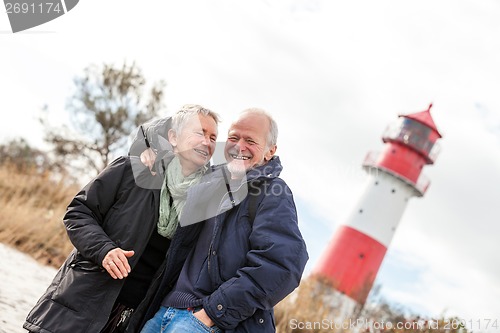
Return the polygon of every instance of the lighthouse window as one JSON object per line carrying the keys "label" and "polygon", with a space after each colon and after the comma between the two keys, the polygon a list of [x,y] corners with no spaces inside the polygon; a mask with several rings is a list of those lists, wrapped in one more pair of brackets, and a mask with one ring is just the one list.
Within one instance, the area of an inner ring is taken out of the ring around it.
{"label": "lighthouse window", "polygon": [[429,136],[431,132],[431,129],[423,124],[412,119],[404,118],[404,119],[401,125],[401,129],[399,134],[398,139],[404,143],[413,147],[421,151],[428,153],[432,147],[433,143],[429,140]]}

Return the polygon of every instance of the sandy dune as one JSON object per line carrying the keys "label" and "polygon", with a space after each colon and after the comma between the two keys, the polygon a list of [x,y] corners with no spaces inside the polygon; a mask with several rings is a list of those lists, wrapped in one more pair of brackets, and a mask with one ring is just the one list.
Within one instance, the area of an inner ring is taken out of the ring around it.
{"label": "sandy dune", "polygon": [[28,333],[22,327],[25,317],[35,303],[45,290],[56,273],[56,269],[39,264],[29,256],[0,243],[0,333]]}

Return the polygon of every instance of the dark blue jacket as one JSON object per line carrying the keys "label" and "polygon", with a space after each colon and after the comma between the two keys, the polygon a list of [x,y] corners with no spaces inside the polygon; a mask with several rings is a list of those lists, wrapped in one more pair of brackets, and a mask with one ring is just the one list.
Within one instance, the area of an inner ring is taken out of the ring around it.
{"label": "dark blue jacket", "polygon": [[[275,332],[273,307],[299,285],[308,256],[305,243],[298,228],[297,214],[292,194],[285,182],[278,177],[282,169],[278,156],[274,158],[265,165],[251,170],[242,186],[222,191],[214,190],[214,184],[223,184],[225,190],[227,179],[223,178],[224,166],[207,175],[207,180],[191,188],[188,193],[188,198],[180,224],[185,224],[190,212],[206,211],[215,224],[206,267],[201,271],[199,280],[203,280],[203,274],[210,274],[209,280],[213,282],[213,293],[203,301],[204,309],[218,327],[227,332]],[[249,188],[256,190],[257,201],[254,220],[249,219]]]}

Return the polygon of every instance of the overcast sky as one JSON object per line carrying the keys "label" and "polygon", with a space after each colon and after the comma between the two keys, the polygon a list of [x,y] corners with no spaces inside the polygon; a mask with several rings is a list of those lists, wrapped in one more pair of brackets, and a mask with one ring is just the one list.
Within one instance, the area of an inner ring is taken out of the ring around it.
{"label": "overcast sky", "polygon": [[436,316],[443,313],[469,320],[497,319],[500,327],[500,220],[498,210],[500,199],[500,5],[498,0],[371,1],[283,0],[150,1],[84,0],[64,16],[23,33],[11,34],[7,14],[0,13],[0,141],[21,136],[36,146],[42,146],[41,129],[36,119],[44,105],[48,105],[53,124],[66,122],[65,104],[73,89],[73,80],[89,64],[136,62],[149,81],[166,80],[166,116],[187,102],[201,104],[220,113],[223,119],[219,139],[224,140],[230,121],[244,108],[255,106],[269,110],[280,124],[278,151],[284,166],[282,176],[291,186],[297,202],[301,225],[310,253],[309,272],[331,236],[360,196],[366,177],[360,167],[367,152],[382,150],[381,135],[388,124],[396,120],[398,115],[426,110],[430,102],[434,103],[431,113],[443,137],[440,142],[442,151],[435,164],[424,169],[424,174],[431,179],[431,185],[425,197],[411,199],[376,280],[384,297],[418,313]]}

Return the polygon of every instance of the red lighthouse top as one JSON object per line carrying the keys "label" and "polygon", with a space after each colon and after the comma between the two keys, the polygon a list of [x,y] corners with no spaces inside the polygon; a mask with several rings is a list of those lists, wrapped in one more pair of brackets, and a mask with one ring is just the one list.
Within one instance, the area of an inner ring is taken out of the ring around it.
{"label": "red lighthouse top", "polygon": [[436,144],[437,139],[442,137],[438,131],[430,113],[432,102],[427,110],[407,115],[399,115],[399,120],[387,128],[382,137],[383,143],[392,143],[406,146],[422,156],[425,160],[426,164],[433,164],[439,151],[439,148]]}
{"label": "red lighthouse top", "polygon": [[410,184],[415,187],[419,195],[423,195],[428,185],[428,182],[422,185],[422,179],[419,180],[422,169],[427,164],[433,164],[439,152],[439,146],[436,141],[442,137],[437,128],[430,114],[431,103],[427,110],[406,115],[399,115],[399,119],[395,123],[390,125],[383,134],[382,139],[385,144],[384,150],[373,163],[365,161],[364,166],[369,167],[373,167],[385,171]]}
{"label": "red lighthouse top", "polygon": [[430,110],[433,105],[431,102],[427,110],[407,115],[400,115],[400,117],[404,117],[415,120],[415,121],[419,122],[428,127],[435,132],[438,136],[438,139],[442,137],[440,133],[439,133],[435,124],[430,114]]}

